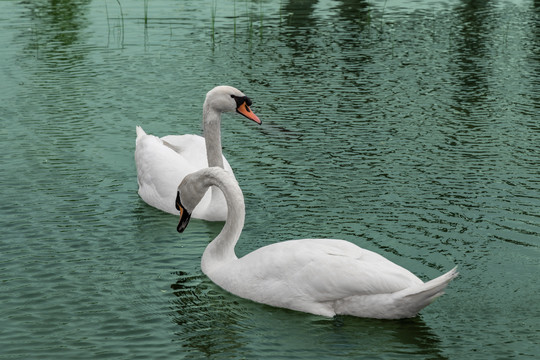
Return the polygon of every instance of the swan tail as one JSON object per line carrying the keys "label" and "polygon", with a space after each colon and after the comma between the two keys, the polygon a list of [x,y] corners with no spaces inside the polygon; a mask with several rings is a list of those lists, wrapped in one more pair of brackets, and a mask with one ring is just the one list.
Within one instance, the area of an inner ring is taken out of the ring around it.
{"label": "swan tail", "polygon": [[136,128],[137,140],[141,138],[142,136],[147,135],[144,130],[143,130],[141,126],[136,126]]}
{"label": "swan tail", "polygon": [[435,299],[444,294],[444,290],[448,285],[458,274],[457,267],[454,267],[452,270],[442,275],[419,286],[406,289],[395,295],[400,295],[400,302],[407,304],[408,312],[410,312],[411,316],[415,316],[420,310],[432,303]]}

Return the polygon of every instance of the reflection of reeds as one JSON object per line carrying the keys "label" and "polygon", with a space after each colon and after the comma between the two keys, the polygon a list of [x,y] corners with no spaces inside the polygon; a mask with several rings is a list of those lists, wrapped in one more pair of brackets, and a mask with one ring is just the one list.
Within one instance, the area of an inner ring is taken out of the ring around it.
{"label": "reflection of reeds", "polygon": [[234,0],[233,7],[233,19],[234,23],[233,28],[233,37],[235,42],[236,40],[236,0]]}
{"label": "reflection of reeds", "polygon": [[250,42],[252,41],[253,33],[253,17],[251,11],[251,9],[249,5],[248,0],[246,0],[246,15],[248,19],[247,26],[247,34],[248,32]]}
{"label": "reflection of reeds", "polygon": [[510,21],[508,21],[506,25],[505,31],[503,37],[503,42],[506,49],[508,46],[508,35],[510,27]]}
{"label": "reflection of reeds", "polygon": [[279,11],[279,21],[280,19],[279,23],[281,26],[282,22],[282,0],[280,0]]}
{"label": "reflection of reeds", "polygon": [[148,1],[150,0],[144,0],[143,7],[144,5],[144,19],[145,27],[147,26],[148,22]]}
{"label": "reflection of reeds", "polygon": [[31,28],[30,29],[32,37],[32,41],[31,44],[34,45],[36,52],[36,59],[38,59],[40,58],[39,53],[40,48],[39,43],[39,35],[36,30],[36,26],[35,23],[33,23]]}
{"label": "reflection of reeds", "polygon": [[107,2],[105,2],[105,7],[107,23],[108,31],[107,47],[109,47],[109,43],[110,33],[111,32],[110,27],[109,13],[108,12]]}
{"label": "reflection of reeds", "polygon": [[380,30],[381,34],[383,32],[384,18],[385,9],[387,4],[387,0],[385,0],[382,11],[381,16],[381,23]]}
{"label": "reflection of reeds", "polygon": [[217,7],[217,2],[214,0],[213,0],[211,10],[211,20],[212,32],[211,36],[212,40],[212,43],[215,44],[215,23]]}
{"label": "reflection of reeds", "polygon": [[[258,13],[249,0],[244,0],[245,12],[244,14],[240,14],[237,10],[237,0],[233,0],[233,12],[232,16],[233,22],[232,26],[233,32],[233,38],[235,43],[240,29],[240,34],[243,33],[242,29],[244,25],[241,24],[245,21],[245,33],[250,44],[258,33],[261,42],[263,41],[264,35],[264,25],[265,27],[264,11],[262,2],[259,3],[259,8]],[[211,34],[212,44],[215,45],[216,39],[216,29],[217,7],[217,0],[213,0],[211,7]],[[280,15],[281,13],[281,4],[280,6]],[[240,23],[238,23],[238,19],[240,19]]]}
{"label": "reflection of reeds", "polygon": [[119,6],[120,11],[121,23],[121,45],[123,49],[124,43],[124,18],[122,6],[119,0],[116,0]]}
{"label": "reflection of reeds", "polygon": [[260,40],[262,43],[263,37],[263,30],[264,26],[263,21],[263,14],[262,5],[260,2],[259,7],[260,5],[259,11],[260,9],[260,25],[259,30]]}

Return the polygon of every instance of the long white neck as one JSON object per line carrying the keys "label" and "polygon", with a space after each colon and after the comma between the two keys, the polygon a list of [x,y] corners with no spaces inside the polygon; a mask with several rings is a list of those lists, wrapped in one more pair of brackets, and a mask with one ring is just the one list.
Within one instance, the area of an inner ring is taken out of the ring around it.
{"label": "long white neck", "polygon": [[208,167],[218,166],[224,168],[222,155],[221,136],[221,113],[212,108],[205,102],[203,109],[203,133],[205,140],[207,155]]}
{"label": "long white neck", "polygon": [[218,187],[224,194],[228,208],[227,217],[225,224],[218,236],[208,245],[203,254],[201,264],[202,271],[207,275],[214,270],[229,262],[237,259],[234,249],[242,231],[244,225],[245,215],[245,208],[243,194],[235,178],[224,171],[220,171],[216,173],[212,172],[212,176],[209,177],[210,184]]}

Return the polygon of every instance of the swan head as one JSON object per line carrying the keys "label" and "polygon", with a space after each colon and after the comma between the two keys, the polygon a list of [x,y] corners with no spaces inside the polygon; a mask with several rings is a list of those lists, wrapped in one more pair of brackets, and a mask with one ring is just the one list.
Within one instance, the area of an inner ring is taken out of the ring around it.
{"label": "swan head", "polygon": [[238,89],[230,86],[217,86],[207,93],[205,102],[205,106],[220,112],[236,112],[253,121],[261,125],[261,120],[251,111],[250,107],[252,103],[250,99]]}
{"label": "swan head", "polygon": [[[177,189],[177,194],[175,202],[175,207],[180,213],[180,221],[176,230],[181,233],[187,226],[190,220],[192,212],[202,199],[208,189],[213,183],[213,168],[205,168],[187,175],[180,184]],[[217,169],[221,170],[223,169],[219,168]]]}
{"label": "swan head", "polygon": [[190,220],[192,212],[202,199],[207,191],[212,186],[216,186],[224,193],[228,208],[230,199],[239,203],[235,206],[243,211],[244,205],[243,195],[240,188],[233,174],[229,173],[228,171],[216,166],[212,167],[204,168],[188,175],[183,179],[177,189],[177,194],[175,204],[176,209],[180,211],[180,220],[177,229],[180,233],[184,231]]}
{"label": "swan head", "polygon": [[197,173],[192,173],[185,177],[178,187],[175,203],[175,207],[180,213],[180,220],[176,230],[181,233],[185,230],[190,220],[192,211],[201,200],[209,186],[205,181],[198,181]]}

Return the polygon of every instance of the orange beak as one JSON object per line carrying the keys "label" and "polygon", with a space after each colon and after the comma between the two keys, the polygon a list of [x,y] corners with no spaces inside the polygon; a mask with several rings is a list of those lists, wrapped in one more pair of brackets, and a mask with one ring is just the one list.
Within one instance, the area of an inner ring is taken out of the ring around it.
{"label": "orange beak", "polygon": [[244,100],[244,102],[241,105],[237,107],[236,111],[240,114],[253,121],[260,125],[262,122],[251,110]]}

